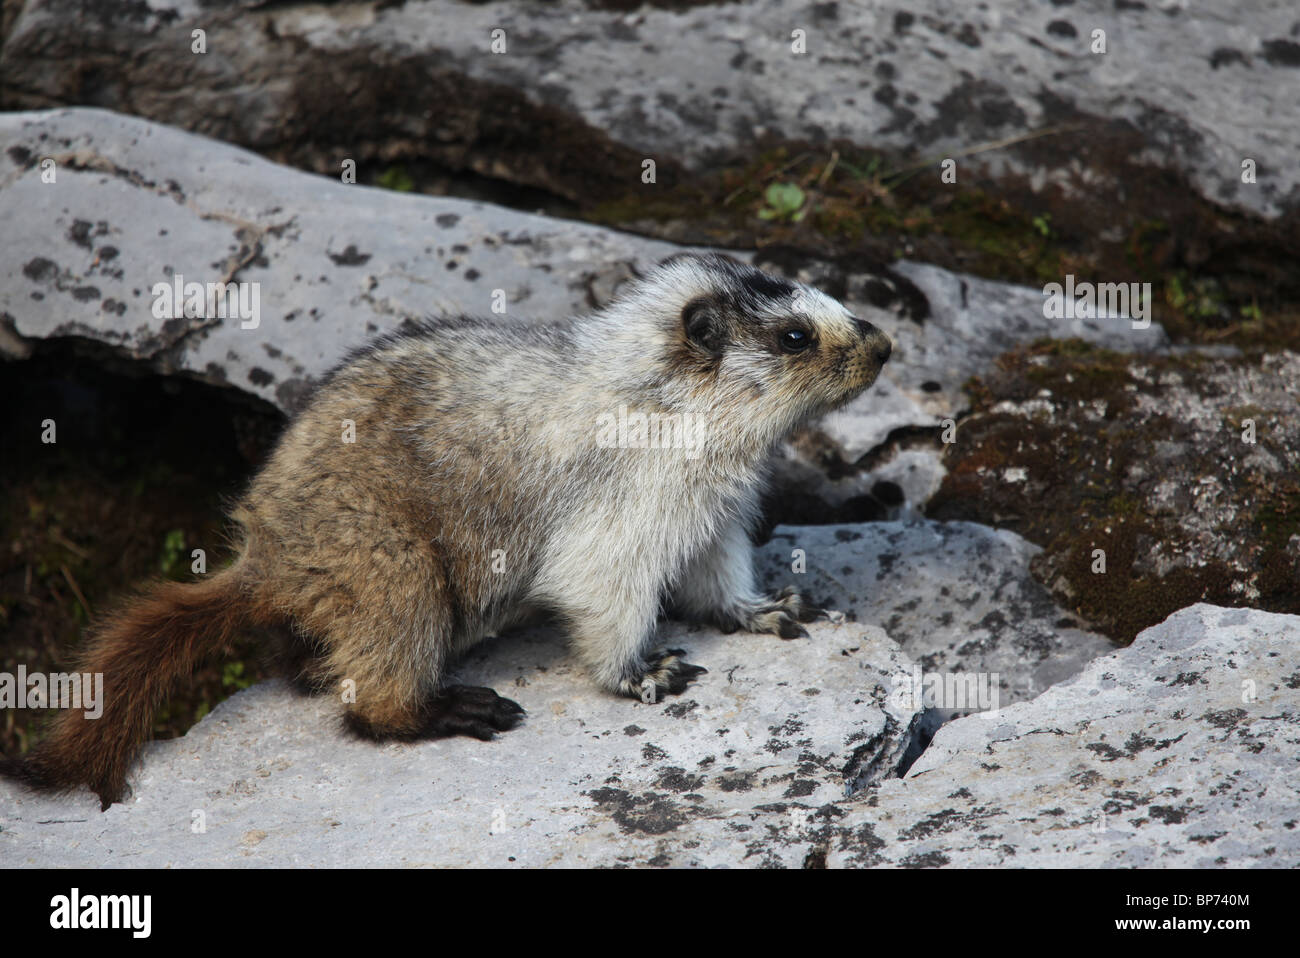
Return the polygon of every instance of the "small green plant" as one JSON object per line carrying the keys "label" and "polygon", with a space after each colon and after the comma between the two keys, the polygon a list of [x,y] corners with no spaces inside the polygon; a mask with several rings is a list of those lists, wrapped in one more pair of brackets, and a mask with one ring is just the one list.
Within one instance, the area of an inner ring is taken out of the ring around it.
{"label": "small green plant", "polygon": [[1033,217],[1032,224],[1036,231],[1045,239],[1051,238],[1051,233],[1050,222],[1051,218],[1051,214],[1044,214]]}
{"label": "small green plant", "polygon": [[412,192],[416,185],[403,166],[398,165],[388,168],[376,180],[377,184],[384,188],[400,192]]}
{"label": "small green plant", "polygon": [[768,186],[763,197],[767,205],[757,213],[762,220],[779,220],[797,223],[803,219],[808,211],[804,208],[807,197],[804,190],[795,183],[775,183]]}
{"label": "small green plant", "polygon": [[252,678],[245,675],[246,667],[243,661],[227,662],[223,667],[222,680],[222,687],[238,691],[246,689],[254,684]]}
{"label": "small green plant", "polygon": [[1170,306],[1192,318],[1209,319],[1226,315],[1220,287],[1214,279],[1196,279],[1185,283],[1181,274],[1175,273],[1168,278],[1166,289],[1166,300]]}
{"label": "small green plant", "polygon": [[170,578],[175,576],[184,560],[185,552],[184,531],[176,529],[165,534],[160,557],[160,569],[164,576]]}
{"label": "small green plant", "polygon": [[857,179],[874,181],[881,178],[882,168],[882,158],[878,155],[871,155],[865,166],[859,167],[843,159],[839,160],[839,165]]}

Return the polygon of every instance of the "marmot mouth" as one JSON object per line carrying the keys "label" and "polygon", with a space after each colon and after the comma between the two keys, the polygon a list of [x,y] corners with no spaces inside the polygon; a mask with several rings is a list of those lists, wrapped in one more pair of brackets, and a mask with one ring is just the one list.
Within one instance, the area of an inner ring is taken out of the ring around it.
{"label": "marmot mouth", "polygon": [[805,421],[819,417],[843,408],[874,385],[879,376],[878,370],[861,379],[856,380],[853,385],[842,390],[838,394],[817,399],[803,418]]}

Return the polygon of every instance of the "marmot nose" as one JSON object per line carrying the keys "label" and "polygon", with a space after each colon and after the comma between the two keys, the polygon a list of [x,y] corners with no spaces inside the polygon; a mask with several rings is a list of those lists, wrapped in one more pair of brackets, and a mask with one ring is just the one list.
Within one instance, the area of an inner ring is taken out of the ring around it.
{"label": "marmot nose", "polygon": [[892,343],[889,337],[878,328],[869,322],[853,317],[864,339],[872,341],[873,356],[879,364],[883,365],[889,358],[892,352]]}

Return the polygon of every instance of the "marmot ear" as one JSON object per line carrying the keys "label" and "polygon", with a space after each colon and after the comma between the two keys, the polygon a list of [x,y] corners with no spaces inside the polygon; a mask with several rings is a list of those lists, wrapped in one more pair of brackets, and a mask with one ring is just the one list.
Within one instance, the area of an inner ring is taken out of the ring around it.
{"label": "marmot ear", "polygon": [[707,297],[700,297],[689,302],[682,310],[683,328],[688,340],[716,358],[720,357],[727,340],[727,331],[726,322],[715,301]]}

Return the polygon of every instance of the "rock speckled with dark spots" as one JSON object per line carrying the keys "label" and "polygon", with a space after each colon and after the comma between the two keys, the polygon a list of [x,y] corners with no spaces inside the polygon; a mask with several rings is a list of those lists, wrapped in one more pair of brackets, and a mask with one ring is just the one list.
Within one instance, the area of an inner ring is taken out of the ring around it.
{"label": "rock speckled with dark spots", "polygon": [[[879,625],[927,672],[996,672],[1001,705],[1032,698],[1051,685],[1075,674],[1092,659],[1116,648],[1111,640],[1068,622],[1067,613],[1033,577],[1029,567],[1041,550],[1015,534],[972,523],[916,520],[866,523],[854,526],[778,526],[757,555],[761,577],[773,588],[793,581],[816,604],[839,610],[861,622]],[[965,710],[958,708],[938,708],[936,721]],[[806,571],[793,575],[792,565],[801,560]]]}
{"label": "rock speckled with dark spots", "polygon": [[[53,151],[61,165],[57,193],[51,192],[34,167],[0,186],[0,203],[12,221],[32,225],[22,242],[0,246],[0,311],[12,315],[15,334],[32,339],[74,333],[110,343],[131,356],[243,387],[289,412],[340,357],[372,335],[424,316],[466,313],[492,317],[495,289],[504,290],[508,313],[544,321],[603,306],[634,274],[682,248],[618,231],[456,199],[402,194],[313,177],[200,137],[98,109],[0,115],[0,147]],[[1167,340],[1157,325],[1139,334],[1117,319],[1060,323],[1044,319],[1040,292],[906,262],[862,267],[766,250],[762,263],[840,295],[854,313],[880,326],[896,340],[894,354],[876,385],[844,409],[825,418],[788,451],[784,521],[858,521],[894,515],[925,502],[942,478],[936,429],[968,403],[960,385],[1004,350],[1042,336],[1073,335],[1139,351],[1161,349]],[[179,274],[187,282],[256,282],[260,322],[252,329],[233,317],[154,318],[152,289]],[[886,460],[837,480],[828,476],[825,463],[857,464],[892,437],[919,434],[924,447],[893,450]],[[883,479],[902,495],[877,497]],[[439,244],[410,243],[410,237],[434,237]]]}
{"label": "rock speckled with dark spots", "polygon": [[[133,782],[134,798],[101,816],[87,795],[53,799],[23,794],[0,782],[0,866],[121,862],[119,851],[129,847],[134,864],[214,864],[236,855],[261,864],[304,860],[404,864],[548,864],[564,860],[612,865],[623,842],[689,836],[703,821],[745,823],[757,807],[796,799],[815,809],[898,770],[912,740],[917,712],[890,703],[891,677],[909,672],[912,663],[880,629],[870,625],[814,623],[802,641],[665,624],[662,640],[709,669],[681,696],[650,705],[601,692],[555,633],[544,629],[511,635],[476,648],[454,673],[452,682],[495,687],[528,709],[524,724],[488,743],[466,738],[379,747],[341,735],[335,702],[294,696],[279,682],[264,683],[221,704],[183,738],[151,745]],[[205,809],[211,827],[205,835],[177,832],[166,808]],[[239,837],[256,828],[269,834],[253,851],[239,850]],[[637,848],[629,860],[642,865],[656,856]],[[609,836],[589,846],[586,835],[593,830]],[[848,644],[859,650],[851,660],[838,654]]]}
{"label": "rock speckled with dark spots", "polygon": [[[501,639],[473,653],[455,680],[491,684],[529,709],[524,725],[490,743],[464,739],[381,747],[340,737],[333,703],[294,696],[276,682],[259,685],[224,702],[183,738],[150,745],[129,801],[101,815],[93,797],[35,798],[0,783],[0,865],[57,867],[254,865],[277,866],[425,866],[1038,867],[1300,867],[1300,831],[1293,827],[1300,802],[1300,701],[1290,683],[1300,670],[1300,617],[1198,605],[1179,613],[1031,700],[945,724],[903,779],[877,777],[848,796],[838,764],[854,750],[847,731],[899,745],[905,714],[876,702],[886,673],[910,662],[872,627],[814,625],[809,641],[670,629],[666,639],[712,670],[689,693],[699,706],[686,717],[595,692],[555,636],[533,632]],[[202,835],[175,828],[176,808],[204,810],[209,827]],[[648,758],[626,733],[631,715],[656,749]],[[267,837],[250,849],[240,841],[254,829]],[[773,737],[791,743],[775,756],[764,747]],[[804,695],[812,680],[821,694]]]}
{"label": "rock speckled with dark spots", "polygon": [[[1187,178],[1200,196],[1275,218],[1295,209],[1300,191],[1300,124],[1277,123],[1300,102],[1300,51],[1291,3],[1256,4],[1228,24],[1214,4],[1148,4],[1087,0],[1061,7],[1025,0],[976,5],[914,0],[906,11],[864,3],[816,4],[800,13],[786,0],[723,3],[617,4],[511,4],[432,0],[415,3],[237,3],[228,14],[180,0],[92,4],[106,13],[72,24],[66,0],[28,0],[3,48],[9,81],[0,85],[0,106],[15,110],[70,102],[67,62],[97,50],[94,102],[298,161],[337,178],[337,144],[344,143],[362,160],[428,161],[572,197],[626,188],[644,156],[658,159],[662,175],[720,153],[749,153],[768,135],[821,144],[838,139],[930,156],[1080,122],[1085,130],[962,158],[962,169],[1004,175],[1043,193],[1059,189],[1096,202],[1096,212],[1136,201],[1116,175],[1114,152]],[[205,27],[223,52],[195,72],[186,38],[193,27]],[[1244,155],[1269,172],[1254,185],[1240,182]],[[505,26],[507,54],[490,55],[485,37]],[[794,25],[807,31],[806,53],[793,55],[789,38]],[[229,18],[237,18],[239,43],[226,43]],[[1170,139],[1156,117],[1165,117],[1183,133]],[[1106,52],[1094,52],[1094,30],[1105,30]]]}

